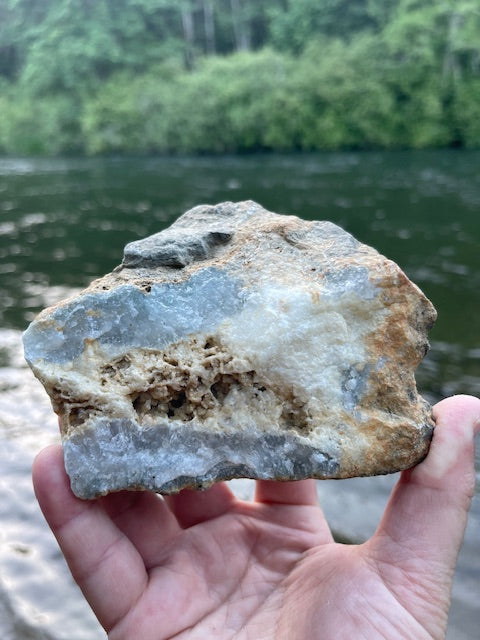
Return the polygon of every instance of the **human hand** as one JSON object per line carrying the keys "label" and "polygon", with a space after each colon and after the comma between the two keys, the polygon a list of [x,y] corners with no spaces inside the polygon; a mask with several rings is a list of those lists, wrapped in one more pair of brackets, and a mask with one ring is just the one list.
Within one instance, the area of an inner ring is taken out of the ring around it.
{"label": "human hand", "polygon": [[454,569],[474,488],[473,436],[480,428],[480,400],[464,395],[444,400],[433,408],[437,425],[428,457],[421,464],[401,474],[375,535],[363,545],[336,544],[317,502],[315,480],[281,483],[258,481],[254,503],[237,500],[225,484],[218,484],[204,492],[185,491],[165,499],[147,492],[119,492],[94,501],[79,501],[70,491],[60,447],[49,447],[36,458],[33,470],[35,492],[44,514],[55,535],[76,580],[111,640],[222,639],[286,640],[407,638],[415,640],[444,638]]}

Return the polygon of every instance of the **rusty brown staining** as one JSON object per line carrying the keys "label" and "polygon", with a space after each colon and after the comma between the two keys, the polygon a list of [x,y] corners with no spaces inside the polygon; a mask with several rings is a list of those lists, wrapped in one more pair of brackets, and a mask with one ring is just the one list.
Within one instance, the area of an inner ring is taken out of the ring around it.
{"label": "rusty brown staining", "polygon": [[389,416],[406,417],[411,421],[411,426],[404,420],[405,426],[395,429],[396,449],[401,450],[404,445],[409,450],[407,441],[402,442],[401,438],[411,439],[418,436],[415,426],[425,419],[425,401],[416,393],[415,370],[428,349],[427,332],[435,320],[436,312],[432,305],[407,278],[400,270],[396,277],[392,276],[384,281],[381,295],[388,312],[384,320],[367,338],[367,348],[373,363],[385,363],[373,368],[367,392],[362,398],[361,406],[368,411],[378,410],[386,416],[379,425],[374,418],[370,419],[369,428],[381,433],[382,428],[388,434],[385,424]]}

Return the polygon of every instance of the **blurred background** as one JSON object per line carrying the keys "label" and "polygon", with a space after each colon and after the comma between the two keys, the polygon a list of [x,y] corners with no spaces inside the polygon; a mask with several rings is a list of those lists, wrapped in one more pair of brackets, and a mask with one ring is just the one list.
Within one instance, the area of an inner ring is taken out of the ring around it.
{"label": "blurred background", "polygon": [[[480,393],[480,2],[469,0],[0,0],[0,491],[0,635],[2,639],[93,640],[105,637],[72,581],[33,497],[29,471],[34,454],[46,444],[58,441],[56,422],[45,394],[23,361],[21,333],[39,310],[82,288],[120,262],[124,243],[161,230],[193,205],[251,198],[273,211],[335,222],[398,263],[434,303],[440,316],[431,334],[431,351],[417,372],[418,388],[431,403],[454,393]],[[373,533],[396,476],[318,483],[319,494],[334,532],[342,540],[361,541]],[[448,640],[470,640],[477,637],[480,620],[480,497],[477,489],[456,577]],[[251,484],[238,481],[235,489],[248,496]],[[477,449],[477,477],[480,481],[480,461]]]}
{"label": "blurred background", "polygon": [[259,150],[302,150],[354,148],[423,148],[445,146],[478,147],[480,140],[480,8],[478,0],[4,0],[0,1],[0,151],[11,154],[202,152],[231,152]]}

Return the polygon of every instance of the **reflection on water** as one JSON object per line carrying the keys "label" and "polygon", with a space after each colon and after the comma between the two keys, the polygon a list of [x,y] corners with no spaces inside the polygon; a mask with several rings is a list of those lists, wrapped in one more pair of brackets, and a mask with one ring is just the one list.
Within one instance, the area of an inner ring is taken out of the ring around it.
{"label": "reflection on water", "polygon": [[162,229],[192,205],[227,200],[255,199],[270,210],[336,222],[401,265],[433,301],[440,316],[430,338],[440,348],[433,353],[428,366],[419,372],[420,385],[438,397],[450,394],[451,389],[480,394],[480,366],[476,350],[479,346],[477,325],[471,320],[480,316],[480,216],[480,152],[435,152],[314,154],[297,156],[252,156],[244,158],[73,160],[0,160],[0,327],[23,328],[43,306],[112,269],[120,260],[124,243]]}
{"label": "reflection on water", "polygon": [[[19,333],[40,309],[67,296],[119,263],[124,243],[160,230],[192,205],[253,198],[271,210],[334,221],[400,264],[433,301],[440,315],[431,336],[432,350],[417,373],[420,388],[431,402],[460,391],[480,395],[480,346],[478,322],[480,315],[480,172],[480,152],[445,152],[409,153],[340,153],[291,156],[255,156],[242,158],[71,160],[0,160],[0,459],[2,500],[0,504],[0,637],[9,639],[42,638],[84,640],[104,637],[65,569],[64,563],[35,503],[30,482],[30,467],[34,454],[44,445],[58,440],[56,422],[43,390],[23,362]],[[362,539],[374,530],[394,477],[320,483],[322,502],[333,526],[344,536]],[[452,640],[472,639],[478,631],[480,557],[477,550],[480,527],[479,495],[475,497],[455,586],[450,635]]]}
{"label": "reflection on water", "polygon": [[1,357],[0,368],[0,492],[2,497],[0,504],[0,637],[4,640],[93,640],[105,637],[69,575],[62,557],[54,540],[43,519],[33,494],[30,471],[34,455],[43,447],[59,441],[56,420],[43,389],[23,361],[20,331],[0,330]]}

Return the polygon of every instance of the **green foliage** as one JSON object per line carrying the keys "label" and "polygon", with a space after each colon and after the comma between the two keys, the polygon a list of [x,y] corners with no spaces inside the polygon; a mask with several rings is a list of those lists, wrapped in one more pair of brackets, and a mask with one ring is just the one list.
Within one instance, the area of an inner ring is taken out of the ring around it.
{"label": "green foliage", "polygon": [[240,53],[224,58],[206,58],[195,73],[166,74],[164,69],[152,71],[137,78],[123,74],[112,78],[98,95],[86,104],[83,120],[83,129],[88,151],[92,153],[119,151],[201,152],[206,151],[220,152],[261,148],[279,148],[272,143],[279,138],[278,125],[272,118],[276,112],[277,99],[285,89],[288,78],[294,71],[294,61],[267,49],[257,53]]}
{"label": "green foliage", "polygon": [[283,9],[279,8],[272,10],[271,32],[273,44],[280,49],[297,53],[301,52],[309,41],[320,34],[335,38],[340,37],[346,40],[353,35],[375,25],[376,21],[369,9],[367,0],[324,0],[320,2],[316,0],[289,0]]}
{"label": "green foliage", "polygon": [[68,0],[56,2],[49,1],[50,8],[44,19],[34,29],[29,51],[19,77],[20,83],[34,93],[49,91],[93,91],[111,74],[121,69],[139,70],[160,60],[173,56],[181,56],[179,43],[148,11],[152,4],[126,0]]}
{"label": "green foliage", "polygon": [[3,0],[0,4],[0,152],[14,154],[229,152],[263,149],[298,150],[354,148],[393,148],[459,145],[480,146],[480,14],[477,0],[136,0]]}
{"label": "green foliage", "polygon": [[468,148],[480,148],[480,78],[476,78],[461,82],[458,88],[453,106],[453,119],[457,126],[458,136],[458,141]]}
{"label": "green foliage", "polygon": [[356,148],[363,147],[392,146],[394,142],[386,127],[392,120],[395,106],[391,95],[382,84],[378,69],[375,73],[376,60],[371,51],[372,39],[363,35],[349,45],[339,40],[329,41],[322,44],[314,44],[305,51],[302,58],[301,73],[298,77],[299,86],[297,90],[304,99],[302,148],[321,149],[335,149],[343,147]]}
{"label": "green foliage", "polygon": [[33,100],[30,96],[11,89],[2,91],[0,98],[0,149],[3,153],[21,155],[54,155],[67,152],[71,153],[83,151],[83,144],[80,138],[80,127],[78,105],[74,99],[65,94],[57,95],[50,95],[43,99],[39,97]]}

